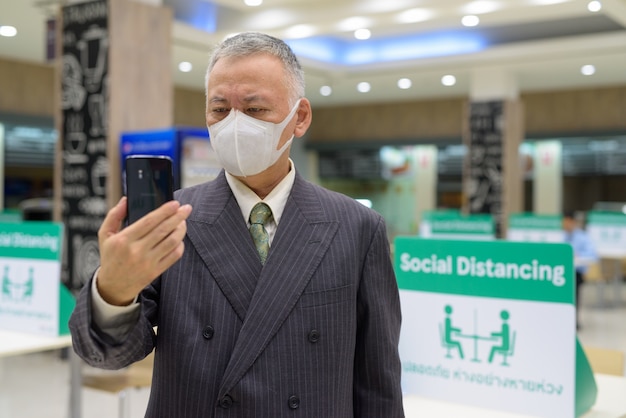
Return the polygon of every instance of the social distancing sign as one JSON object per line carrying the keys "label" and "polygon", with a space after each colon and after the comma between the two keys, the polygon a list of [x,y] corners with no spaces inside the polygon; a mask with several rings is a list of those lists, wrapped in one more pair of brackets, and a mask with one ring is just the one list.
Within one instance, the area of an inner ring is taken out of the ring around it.
{"label": "social distancing sign", "polygon": [[556,243],[529,243],[498,241],[471,242],[400,237],[395,240],[395,265],[401,298],[403,318],[400,347],[403,372],[402,383],[404,392],[465,404],[540,417],[575,417],[576,377],[575,292],[572,248],[568,245]]}
{"label": "social distancing sign", "polygon": [[74,298],[60,280],[63,229],[61,224],[46,222],[20,222],[18,223],[0,223],[0,329],[50,336],[56,336],[69,333],[67,322],[75,304]]}

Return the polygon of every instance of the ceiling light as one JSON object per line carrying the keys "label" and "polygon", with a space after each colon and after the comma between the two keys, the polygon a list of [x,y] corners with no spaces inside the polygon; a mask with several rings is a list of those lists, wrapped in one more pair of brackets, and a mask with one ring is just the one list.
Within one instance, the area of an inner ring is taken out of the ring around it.
{"label": "ceiling light", "polygon": [[425,21],[432,18],[434,14],[431,10],[425,9],[415,8],[404,11],[397,16],[397,21],[401,23],[415,23]]}
{"label": "ceiling light", "polygon": [[584,75],[588,76],[593,75],[596,71],[596,69],[594,65],[583,65],[581,68],[581,73]]}
{"label": "ceiling light", "polygon": [[454,86],[456,83],[456,77],[453,75],[444,75],[441,80],[441,83],[445,86]]}
{"label": "ceiling light", "polygon": [[285,36],[288,38],[297,39],[309,37],[315,34],[315,27],[311,25],[305,24],[298,24],[300,25],[295,25],[289,28],[285,32]]}
{"label": "ceiling light", "polygon": [[8,37],[12,37],[16,36],[17,32],[16,28],[12,26],[0,26],[0,36]]}
{"label": "ceiling light", "polygon": [[351,17],[341,21],[336,27],[341,31],[349,31],[347,32],[355,31],[358,29],[370,26],[371,23],[369,19],[362,17]]}
{"label": "ceiling light", "polygon": [[179,63],[178,68],[181,72],[189,72],[191,71],[193,67],[191,63],[186,61],[184,61]]}
{"label": "ceiling light", "polygon": [[480,21],[479,17],[475,15],[467,15],[462,18],[462,22],[463,26],[469,27],[473,27],[478,25]]}
{"label": "ceiling light", "polygon": [[370,91],[371,90],[371,86],[370,83],[366,82],[360,82],[357,86],[357,90],[362,93],[366,93]]}
{"label": "ceiling light", "polygon": [[600,1],[594,0],[595,1],[590,1],[587,6],[588,10],[591,12],[598,12],[602,9],[602,5]]}
{"label": "ceiling light", "polygon": [[321,95],[326,97],[331,95],[332,93],[332,88],[330,87],[331,86],[325,85],[320,88],[320,93]]}
{"label": "ceiling light", "polygon": [[363,28],[361,29],[357,29],[354,33],[355,38],[361,40],[366,40],[370,38],[371,36],[371,31],[368,29]]}
{"label": "ceiling light", "polygon": [[402,78],[398,80],[397,85],[400,89],[408,89],[412,86],[412,82],[410,79],[406,78]]}
{"label": "ceiling light", "polygon": [[253,7],[260,6],[263,2],[263,0],[244,0],[244,3],[248,6]]}

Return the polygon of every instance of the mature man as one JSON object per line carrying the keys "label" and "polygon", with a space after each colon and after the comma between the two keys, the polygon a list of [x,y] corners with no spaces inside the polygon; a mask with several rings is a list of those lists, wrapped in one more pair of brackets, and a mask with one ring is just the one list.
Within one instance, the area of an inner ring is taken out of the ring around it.
{"label": "mature man", "polygon": [[125,229],[120,228],[127,211],[124,198],[109,212],[99,232],[101,266],[93,280],[83,289],[70,323],[75,350],[91,365],[106,368],[120,368],[140,359],[156,348],[153,384],[146,417],[299,417],[321,418],[370,417],[393,418],[403,416],[398,345],[400,322],[399,300],[384,223],[381,216],[346,197],[307,182],[296,171],[288,155],[292,139],[304,135],[311,122],[311,105],[304,95],[303,69],[286,43],[264,34],[244,33],[225,40],[213,54],[208,68],[206,118],[213,148],[225,169],[214,181],[176,192],[176,202],[168,203]]}

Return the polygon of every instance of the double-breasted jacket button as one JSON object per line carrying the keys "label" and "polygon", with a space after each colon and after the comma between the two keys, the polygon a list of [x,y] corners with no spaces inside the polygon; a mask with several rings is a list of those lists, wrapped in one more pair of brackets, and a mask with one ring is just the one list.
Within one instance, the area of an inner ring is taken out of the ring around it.
{"label": "double-breasted jacket button", "polygon": [[295,409],[299,408],[300,404],[300,400],[298,396],[293,395],[289,397],[288,401],[288,405],[290,409]]}
{"label": "double-breasted jacket button", "polygon": [[313,343],[317,343],[319,341],[320,337],[320,333],[318,330],[314,329],[308,333],[308,338],[309,342]]}
{"label": "double-breasted jacket button", "polygon": [[231,407],[233,404],[233,400],[231,396],[227,394],[226,396],[225,394],[219,402],[219,405],[223,408],[227,409]]}
{"label": "double-breasted jacket button", "polygon": [[90,357],[93,362],[95,363],[99,363],[103,362],[103,356],[100,354],[94,351],[91,355]]}
{"label": "double-breasted jacket button", "polygon": [[213,327],[209,325],[208,325],[206,326],[205,326],[202,332],[203,337],[208,340],[209,340],[212,338],[213,338],[215,332]]}

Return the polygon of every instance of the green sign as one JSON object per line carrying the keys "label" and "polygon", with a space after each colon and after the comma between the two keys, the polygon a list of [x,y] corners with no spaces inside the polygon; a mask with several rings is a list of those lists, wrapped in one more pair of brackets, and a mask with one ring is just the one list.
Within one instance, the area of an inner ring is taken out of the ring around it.
{"label": "green sign", "polygon": [[423,216],[422,225],[420,229],[420,236],[426,238],[455,238],[459,239],[463,238],[472,239],[492,239],[495,235],[495,228],[493,218],[490,214],[480,214],[464,215],[457,211],[442,211],[440,212],[425,212]]}
{"label": "green sign", "polygon": [[588,216],[587,231],[592,241],[599,256],[610,258],[622,258],[626,257],[626,214],[617,212],[590,212]]}
{"label": "green sign", "polygon": [[67,288],[61,283],[60,276],[62,252],[63,226],[57,223],[34,221],[36,222],[0,223],[0,327],[9,330],[51,336],[69,333],[68,320],[75,305],[74,298]]}
{"label": "green sign", "polygon": [[526,213],[519,214],[512,214],[509,218],[509,222],[508,227],[517,229],[546,230],[562,230],[562,217],[559,215],[538,215]]}
{"label": "green sign", "polygon": [[419,240],[407,237],[398,237],[395,242],[396,272],[399,287],[403,289],[453,293],[478,296],[521,299],[535,301],[548,301],[574,304],[573,286],[565,286],[566,283],[572,283],[574,277],[572,248],[566,244],[534,244],[500,241],[490,241],[482,242]]}
{"label": "green sign", "polygon": [[522,213],[520,214],[514,214],[510,215],[507,231],[507,239],[511,241],[532,242],[564,242],[564,233],[562,227],[562,217],[558,215],[537,215],[529,213]]}
{"label": "green sign", "polygon": [[400,237],[395,240],[395,269],[399,287],[403,321],[399,346],[402,369],[402,386],[405,393],[542,418],[573,417],[589,409],[595,397],[593,380],[583,376],[577,383],[577,359],[576,350],[574,260],[571,246],[561,243],[542,243],[495,241],[467,241]]}
{"label": "green sign", "polygon": [[23,222],[19,223],[8,223],[0,224],[0,253],[3,257],[30,258],[54,260],[60,259],[62,240],[62,231],[59,224],[47,222]]}
{"label": "green sign", "polygon": [[602,225],[615,226],[626,226],[626,214],[618,212],[607,212],[593,211],[588,213],[588,224]]}

